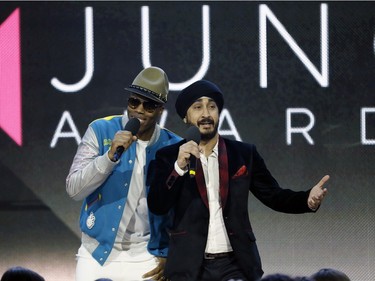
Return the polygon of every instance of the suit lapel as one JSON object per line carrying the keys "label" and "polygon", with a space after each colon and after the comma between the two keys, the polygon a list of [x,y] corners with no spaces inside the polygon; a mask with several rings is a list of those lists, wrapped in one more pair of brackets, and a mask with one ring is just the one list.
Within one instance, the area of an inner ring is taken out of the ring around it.
{"label": "suit lapel", "polygon": [[207,208],[209,208],[208,202],[207,191],[204,176],[202,165],[200,159],[197,159],[197,168],[195,177],[200,195],[203,201]]}
{"label": "suit lapel", "polygon": [[[223,139],[219,136],[219,142],[218,146],[219,154],[219,178],[220,176],[219,183],[220,185],[219,190],[221,202],[220,202],[223,210],[227,201],[228,193],[229,178],[228,167],[228,157],[225,143]],[[204,175],[201,162],[198,158],[197,165],[197,169],[195,177],[200,195],[203,201],[207,208],[209,208],[208,201],[206,184],[205,183]]]}
{"label": "suit lapel", "polygon": [[222,209],[224,209],[227,201],[228,193],[229,182],[228,163],[228,156],[224,139],[219,136],[219,148],[218,146],[219,154],[219,166],[220,186],[220,193],[221,203]]}

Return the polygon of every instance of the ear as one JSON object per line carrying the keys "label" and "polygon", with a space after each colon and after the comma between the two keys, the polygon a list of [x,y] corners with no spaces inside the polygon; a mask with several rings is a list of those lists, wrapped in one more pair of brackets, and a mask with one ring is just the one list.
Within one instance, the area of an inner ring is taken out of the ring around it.
{"label": "ear", "polygon": [[187,122],[186,115],[183,119],[183,121],[186,125]]}

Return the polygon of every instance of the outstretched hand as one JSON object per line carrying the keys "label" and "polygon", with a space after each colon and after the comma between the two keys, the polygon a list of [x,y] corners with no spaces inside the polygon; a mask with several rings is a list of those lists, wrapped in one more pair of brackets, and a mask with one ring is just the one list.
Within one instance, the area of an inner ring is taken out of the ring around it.
{"label": "outstretched hand", "polygon": [[316,210],[320,205],[322,201],[327,193],[328,192],[326,187],[324,187],[325,183],[329,180],[330,176],[329,175],[325,175],[319,182],[319,183],[314,186],[311,190],[308,199],[308,207],[312,210]]}
{"label": "outstretched hand", "polygon": [[156,281],[162,281],[167,279],[164,276],[164,269],[166,261],[166,258],[160,257],[156,257],[158,261],[156,262],[158,263],[157,267],[150,271],[146,273],[141,277],[144,278],[149,278]]}

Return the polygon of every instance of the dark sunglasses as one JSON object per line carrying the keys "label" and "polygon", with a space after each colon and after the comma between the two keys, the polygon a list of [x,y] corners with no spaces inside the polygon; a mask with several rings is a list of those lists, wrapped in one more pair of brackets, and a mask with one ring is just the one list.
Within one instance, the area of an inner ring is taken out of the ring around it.
{"label": "dark sunglasses", "polygon": [[128,102],[128,106],[133,109],[139,108],[137,107],[142,104],[144,109],[148,112],[152,113],[153,112],[158,108],[162,106],[162,105],[156,102],[150,101],[141,101],[140,99],[132,97],[129,97]]}

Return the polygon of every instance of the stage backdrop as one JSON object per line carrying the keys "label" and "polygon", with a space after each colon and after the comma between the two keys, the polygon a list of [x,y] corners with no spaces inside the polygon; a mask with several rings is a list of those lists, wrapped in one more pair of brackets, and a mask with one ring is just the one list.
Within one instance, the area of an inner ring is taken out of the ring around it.
{"label": "stage backdrop", "polygon": [[175,112],[174,103],[181,89],[196,80],[204,78],[216,82],[225,94],[225,104],[219,129],[227,137],[255,144],[281,186],[298,190],[311,189],[326,173],[331,176],[328,186],[329,194],[317,214],[292,215],[277,213],[260,204],[253,196],[249,195],[249,211],[266,274],[278,272],[294,275],[309,275],[323,267],[331,267],[344,271],[355,281],[373,281],[375,277],[375,194],[374,189],[375,139],[374,2],[218,2],[53,2],[0,2],[0,223],[0,272],[13,265],[28,266],[40,272],[50,281],[74,280],[75,254],[80,244],[78,218],[81,202],[74,202],[65,193],[65,180],[78,144],[90,122],[94,119],[124,112],[127,96],[124,89],[141,69],[153,65],[165,69],[170,81],[169,101],[160,124],[184,136],[185,127]]}

